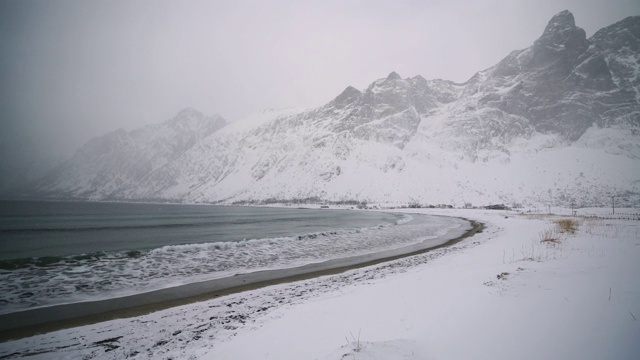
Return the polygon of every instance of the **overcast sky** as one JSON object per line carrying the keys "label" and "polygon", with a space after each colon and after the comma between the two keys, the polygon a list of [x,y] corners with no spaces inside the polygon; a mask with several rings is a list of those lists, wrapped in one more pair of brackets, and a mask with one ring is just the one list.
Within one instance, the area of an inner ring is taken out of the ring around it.
{"label": "overcast sky", "polygon": [[230,121],[267,107],[315,107],[330,101],[349,85],[362,89],[374,80],[396,70],[402,77],[422,76],[464,82],[476,72],[493,65],[513,50],[530,47],[553,15],[565,9],[572,11],[578,24],[591,36],[598,29],[640,12],[640,1],[634,0],[519,0],[327,1],[184,1],[0,0],[0,148],[3,158],[34,158],[44,154],[53,157],[69,156],[81,145],[91,138],[122,127],[130,130],[145,124],[161,122],[174,116],[182,108],[193,107],[207,114],[219,113]]}

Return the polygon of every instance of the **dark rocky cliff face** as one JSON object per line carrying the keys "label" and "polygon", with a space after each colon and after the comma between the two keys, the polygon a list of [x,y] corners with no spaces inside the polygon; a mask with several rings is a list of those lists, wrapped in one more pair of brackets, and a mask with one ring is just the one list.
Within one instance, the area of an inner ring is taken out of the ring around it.
{"label": "dark rocky cliff face", "polygon": [[618,59],[628,57],[627,52],[637,54],[638,38],[634,35],[640,23],[640,17],[629,18],[601,30],[590,39],[586,39],[584,30],[575,26],[573,15],[567,11],[563,11],[550,20],[541,37],[528,49],[513,52],[494,67],[486,70],[484,79],[472,78],[466,86],[482,91],[478,105],[483,108],[493,108],[528,119],[537,132],[560,134],[570,141],[575,141],[590,127],[595,124],[602,126],[623,121],[637,122],[637,113],[635,120],[626,116],[638,111],[638,103],[633,88],[638,88],[638,83],[622,79],[633,79],[632,73],[637,67],[620,65]]}

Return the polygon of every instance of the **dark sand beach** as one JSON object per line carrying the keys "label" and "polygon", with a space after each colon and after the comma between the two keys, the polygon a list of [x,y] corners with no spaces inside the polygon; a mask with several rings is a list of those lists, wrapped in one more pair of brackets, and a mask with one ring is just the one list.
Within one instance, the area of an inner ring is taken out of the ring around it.
{"label": "dark sand beach", "polygon": [[445,242],[435,246],[429,246],[422,243],[393,250],[365,255],[332,260],[293,268],[253,272],[230,277],[195,283],[128,296],[103,300],[83,302],[46,307],[0,315],[0,341],[31,336],[37,334],[116,319],[138,316],[182,305],[203,301],[217,297],[278,284],[286,283],[328,275],[340,273],[351,270],[422,253],[452,245],[483,230],[483,223],[462,219],[466,222],[466,226],[451,230],[439,238]]}

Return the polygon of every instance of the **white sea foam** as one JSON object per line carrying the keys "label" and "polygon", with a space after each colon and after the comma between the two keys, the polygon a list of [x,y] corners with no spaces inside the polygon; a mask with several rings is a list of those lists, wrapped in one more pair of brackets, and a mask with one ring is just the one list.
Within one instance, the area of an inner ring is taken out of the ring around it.
{"label": "white sea foam", "polygon": [[339,258],[374,253],[404,247],[439,237],[451,229],[459,226],[459,222],[440,217],[406,216],[397,221],[395,225],[382,225],[368,228],[335,230],[288,237],[243,240],[238,242],[222,242],[165,246],[154,250],[138,252],[114,252],[81,259],[75,258],[64,258],[59,262],[39,267],[35,265],[13,270],[0,270],[0,313],[9,313],[29,308],[122,296],[195,282],[231,276],[235,274],[263,270],[287,268]]}

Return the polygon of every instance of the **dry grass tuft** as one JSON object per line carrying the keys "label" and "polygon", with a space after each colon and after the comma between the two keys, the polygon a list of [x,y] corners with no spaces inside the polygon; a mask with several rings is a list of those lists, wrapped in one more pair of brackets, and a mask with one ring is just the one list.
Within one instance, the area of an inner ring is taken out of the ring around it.
{"label": "dry grass tuft", "polygon": [[539,239],[541,243],[549,243],[558,244],[560,241],[560,237],[557,230],[552,228],[549,228],[539,233]]}
{"label": "dry grass tuft", "polygon": [[565,233],[569,233],[574,234],[577,229],[579,224],[578,221],[571,219],[564,219],[556,221],[556,223],[560,229],[561,232]]}
{"label": "dry grass tuft", "polygon": [[348,346],[352,347],[353,352],[360,352],[362,349],[362,345],[360,341],[360,338],[361,328],[358,333],[358,337],[357,338],[350,332],[351,337],[351,341],[348,336],[345,337],[347,341]]}

